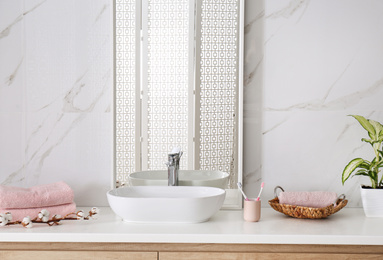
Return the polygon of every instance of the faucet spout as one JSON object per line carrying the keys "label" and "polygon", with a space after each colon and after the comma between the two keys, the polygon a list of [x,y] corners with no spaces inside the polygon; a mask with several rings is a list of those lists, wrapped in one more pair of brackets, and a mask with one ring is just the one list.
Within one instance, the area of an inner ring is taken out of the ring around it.
{"label": "faucet spout", "polygon": [[172,153],[168,154],[168,161],[166,164],[168,167],[168,186],[178,186],[178,181],[179,169],[180,159],[183,153],[182,151],[178,151],[180,152]]}

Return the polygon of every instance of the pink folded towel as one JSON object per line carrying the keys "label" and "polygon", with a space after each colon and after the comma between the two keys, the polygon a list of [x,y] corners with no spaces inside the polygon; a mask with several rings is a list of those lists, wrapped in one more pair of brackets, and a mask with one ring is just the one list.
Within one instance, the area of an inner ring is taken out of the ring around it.
{"label": "pink folded towel", "polygon": [[50,219],[55,215],[61,215],[61,217],[63,217],[68,214],[77,212],[76,211],[76,204],[74,203],[68,203],[70,204],[65,204],[56,206],[40,207],[35,208],[13,209],[9,209],[0,208],[0,213],[3,214],[7,212],[10,212],[12,216],[12,221],[22,221],[24,217],[28,216],[32,219],[33,219],[38,216],[39,212],[44,209],[48,210],[50,214],[49,215],[49,219]]}
{"label": "pink folded towel", "polygon": [[29,188],[25,188],[8,186],[0,185],[0,208],[10,208],[14,209],[31,208],[37,208],[72,203],[74,198],[74,191],[63,181],[59,182],[48,184],[36,186]]}
{"label": "pink folded towel", "polygon": [[278,197],[280,204],[284,204],[302,206],[306,207],[321,208],[326,207],[334,203],[337,199],[337,195],[335,192],[315,191],[313,192],[281,192]]}

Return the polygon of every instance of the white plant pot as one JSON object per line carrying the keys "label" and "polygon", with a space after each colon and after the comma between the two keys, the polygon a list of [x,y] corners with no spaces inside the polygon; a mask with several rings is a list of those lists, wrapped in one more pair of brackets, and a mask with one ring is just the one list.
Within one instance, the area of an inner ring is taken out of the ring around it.
{"label": "white plant pot", "polygon": [[363,207],[366,217],[383,217],[383,189],[369,189],[360,187],[363,206]]}

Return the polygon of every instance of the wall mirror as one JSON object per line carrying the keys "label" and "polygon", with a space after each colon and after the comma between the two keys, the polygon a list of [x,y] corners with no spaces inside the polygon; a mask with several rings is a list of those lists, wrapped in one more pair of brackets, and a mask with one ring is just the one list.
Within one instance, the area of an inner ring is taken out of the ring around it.
{"label": "wall mirror", "polygon": [[180,181],[182,172],[193,175],[202,170],[204,174],[227,173],[225,188],[227,192],[224,208],[240,208],[242,200],[237,188],[237,182],[242,180],[242,117],[243,25],[243,0],[114,0],[115,18],[115,58],[115,89],[114,93],[115,125],[114,177],[116,183],[127,185],[135,185],[132,180],[132,173],[147,173],[154,178],[167,171],[166,162],[170,151],[175,147],[180,147],[183,152],[180,164]]}

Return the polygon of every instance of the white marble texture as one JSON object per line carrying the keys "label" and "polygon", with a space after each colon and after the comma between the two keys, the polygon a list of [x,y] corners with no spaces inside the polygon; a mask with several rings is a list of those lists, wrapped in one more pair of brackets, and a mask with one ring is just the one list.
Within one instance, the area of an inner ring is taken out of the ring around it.
{"label": "white marble texture", "polygon": [[0,4],[0,152],[0,182],[3,184],[28,187],[34,185],[64,180],[75,190],[75,202],[79,205],[107,205],[105,193],[111,187],[112,173],[113,129],[113,30],[113,5],[111,0],[92,1],[88,0],[77,1],[45,0],[2,0]]}
{"label": "white marble texture", "polygon": [[359,140],[368,135],[349,114],[359,114],[383,122],[382,100],[383,96],[383,32],[381,28],[383,24],[383,2],[378,0],[348,0],[332,1],[328,0],[256,1],[247,0],[246,4],[245,35],[244,155],[245,190],[249,196],[255,196],[262,181],[266,183],[263,199],[267,200],[273,197],[273,189],[277,184],[290,191],[317,190],[328,190],[345,193],[349,200],[349,206],[361,206],[359,187],[360,183],[369,183],[369,179],[356,177],[341,185],[341,174],[345,165],[355,157],[373,158],[373,152],[369,145]]}
{"label": "white marble texture", "polygon": [[[347,162],[357,156],[372,157],[370,147],[359,140],[366,134],[348,114],[360,114],[383,122],[383,29],[383,2],[379,0],[272,0],[246,0],[245,19],[244,130],[244,176],[245,190],[248,196],[257,196],[262,180],[266,183],[262,200],[272,199],[274,186],[280,185],[289,190],[331,190],[348,195],[350,206],[361,206],[358,184],[369,180],[355,178],[341,185],[341,173]],[[61,180],[68,182],[75,189],[76,201],[79,205],[107,206],[105,192],[110,188],[112,177],[113,137],[112,95],[113,76],[113,9],[111,0],[88,0],[0,0],[0,184],[27,186]]]}

